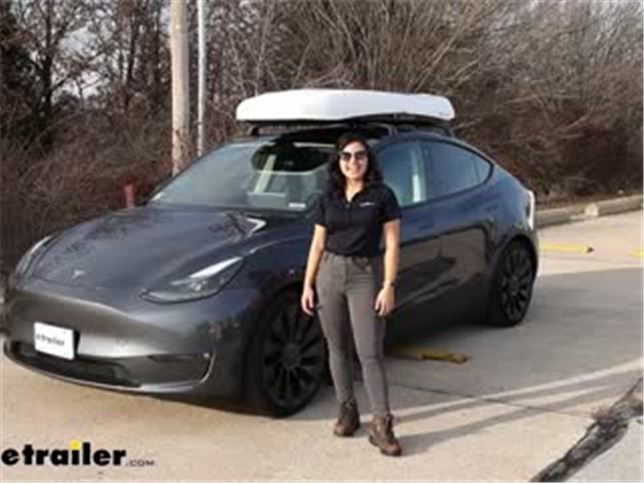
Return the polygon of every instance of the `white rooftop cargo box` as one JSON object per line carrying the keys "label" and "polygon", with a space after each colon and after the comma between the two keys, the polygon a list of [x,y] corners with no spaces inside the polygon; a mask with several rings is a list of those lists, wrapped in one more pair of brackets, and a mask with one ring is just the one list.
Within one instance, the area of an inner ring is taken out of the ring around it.
{"label": "white rooftop cargo box", "polygon": [[395,119],[401,116],[420,120],[449,121],[454,118],[454,110],[451,103],[446,97],[427,94],[410,94],[371,90],[315,88],[316,89],[299,89],[269,92],[242,101],[237,107],[236,116],[238,121],[263,123],[268,122],[286,122],[290,123],[299,121],[334,122],[359,118]]}

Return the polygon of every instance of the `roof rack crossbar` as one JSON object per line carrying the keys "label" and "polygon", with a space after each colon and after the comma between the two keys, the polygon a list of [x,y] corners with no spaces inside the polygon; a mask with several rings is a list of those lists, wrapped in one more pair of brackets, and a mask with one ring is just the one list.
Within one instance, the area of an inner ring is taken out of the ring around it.
{"label": "roof rack crossbar", "polygon": [[305,128],[340,128],[345,127],[349,129],[371,128],[378,127],[386,130],[389,136],[399,133],[400,131],[427,128],[440,130],[447,136],[454,137],[454,133],[453,129],[449,123],[434,119],[422,118],[409,119],[401,117],[395,120],[370,118],[355,118],[342,121],[329,122],[313,120],[291,121],[286,122],[274,121],[249,122],[251,125],[248,131],[249,135],[254,137],[259,136],[261,128],[270,127],[276,127],[286,129],[291,128],[295,126]]}
{"label": "roof rack crossbar", "polygon": [[276,127],[286,129],[296,126],[304,129],[315,128],[345,128],[349,129],[372,128],[376,127],[386,130],[388,135],[395,135],[398,131],[398,126],[387,123],[371,121],[365,122],[355,122],[353,119],[345,122],[332,122],[334,123],[312,121],[300,122],[290,122],[286,123],[280,122],[270,122],[252,123],[248,130],[249,136],[255,137],[260,135],[261,128],[272,127]]}

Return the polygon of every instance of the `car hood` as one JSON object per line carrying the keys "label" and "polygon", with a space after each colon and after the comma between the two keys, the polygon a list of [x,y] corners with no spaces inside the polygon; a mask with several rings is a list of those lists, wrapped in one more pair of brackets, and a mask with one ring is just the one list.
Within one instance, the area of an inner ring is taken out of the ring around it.
{"label": "car hood", "polygon": [[149,287],[165,277],[173,276],[178,272],[180,277],[202,268],[199,264],[208,265],[217,261],[217,253],[223,258],[244,254],[244,242],[266,231],[269,225],[277,223],[267,218],[249,217],[239,212],[224,210],[172,209],[144,206],[113,212],[66,229],[49,243],[35,261],[32,275],[49,281],[73,285],[112,288]]}

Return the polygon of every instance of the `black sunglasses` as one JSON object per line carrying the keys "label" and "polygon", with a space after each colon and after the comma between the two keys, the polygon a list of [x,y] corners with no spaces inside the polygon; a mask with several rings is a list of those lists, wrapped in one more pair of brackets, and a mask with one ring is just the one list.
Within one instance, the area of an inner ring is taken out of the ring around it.
{"label": "black sunglasses", "polygon": [[341,151],[339,154],[340,160],[346,162],[350,161],[352,157],[356,159],[356,161],[366,161],[368,157],[366,150],[359,150],[354,153],[346,151]]}

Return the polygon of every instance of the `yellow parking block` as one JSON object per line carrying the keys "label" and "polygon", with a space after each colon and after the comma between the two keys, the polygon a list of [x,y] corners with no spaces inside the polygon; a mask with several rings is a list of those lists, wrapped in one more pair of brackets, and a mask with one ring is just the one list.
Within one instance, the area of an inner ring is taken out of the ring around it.
{"label": "yellow parking block", "polygon": [[428,359],[451,362],[454,363],[464,363],[471,358],[466,355],[453,353],[448,351],[429,348],[425,348],[414,346],[399,346],[388,350],[387,354],[394,357],[421,360]]}
{"label": "yellow parking block", "polygon": [[563,252],[588,253],[594,251],[593,247],[586,245],[572,244],[550,243],[540,243],[539,245],[540,249],[547,250]]}

